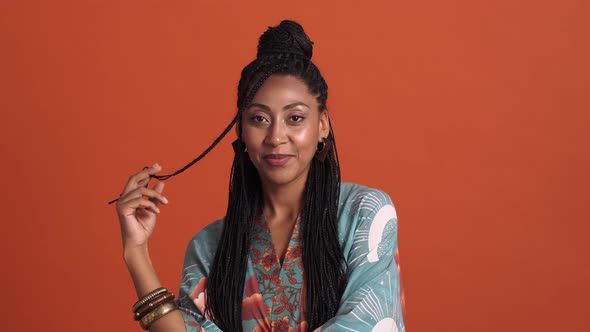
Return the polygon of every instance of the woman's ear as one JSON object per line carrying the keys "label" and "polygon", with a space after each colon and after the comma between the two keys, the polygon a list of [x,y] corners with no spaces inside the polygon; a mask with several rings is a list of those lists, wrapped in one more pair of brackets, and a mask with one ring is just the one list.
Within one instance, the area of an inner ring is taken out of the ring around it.
{"label": "woman's ear", "polygon": [[330,131],[330,124],[328,112],[327,110],[320,112],[319,127],[319,141],[321,141],[328,136],[328,135]]}

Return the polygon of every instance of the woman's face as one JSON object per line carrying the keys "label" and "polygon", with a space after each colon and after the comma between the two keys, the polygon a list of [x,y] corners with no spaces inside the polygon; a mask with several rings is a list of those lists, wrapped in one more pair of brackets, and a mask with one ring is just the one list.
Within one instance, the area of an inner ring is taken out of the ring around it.
{"label": "woman's face", "polygon": [[257,92],[248,108],[242,114],[241,122],[242,130],[242,139],[246,146],[248,155],[258,172],[263,184],[276,185],[282,185],[306,180],[311,161],[316,152],[318,143],[328,136],[329,130],[328,116],[326,112],[319,112],[316,97],[309,93],[307,85],[301,79],[288,75],[271,75]]}

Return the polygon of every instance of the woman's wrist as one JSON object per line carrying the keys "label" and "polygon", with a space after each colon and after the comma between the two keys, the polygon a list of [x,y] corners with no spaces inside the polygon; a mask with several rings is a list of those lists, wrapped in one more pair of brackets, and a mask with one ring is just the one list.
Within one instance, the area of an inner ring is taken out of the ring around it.
{"label": "woman's wrist", "polygon": [[124,250],[124,259],[134,284],[137,292],[138,297],[141,297],[153,290],[161,286],[161,284],[151,261],[147,248],[130,248]]}
{"label": "woman's wrist", "polygon": [[147,258],[149,261],[149,252],[147,244],[142,246],[126,247],[123,248],[123,257],[124,261],[128,264],[132,261],[139,260],[137,259],[144,260]]}

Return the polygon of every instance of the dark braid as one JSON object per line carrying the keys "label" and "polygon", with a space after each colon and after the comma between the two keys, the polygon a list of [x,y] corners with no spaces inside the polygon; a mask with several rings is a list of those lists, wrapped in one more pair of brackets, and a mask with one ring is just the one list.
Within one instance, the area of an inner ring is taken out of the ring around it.
{"label": "dark braid", "polygon": [[[338,241],[337,220],[337,207],[340,190],[340,172],[336,148],[333,144],[333,153],[329,153],[323,163],[314,157],[308,176],[305,191],[304,224],[303,234],[304,242],[304,272],[307,285],[306,304],[306,315],[310,331],[320,326],[336,314],[344,287],[346,283],[344,258]],[[331,139],[334,140],[333,132],[330,131]]]}

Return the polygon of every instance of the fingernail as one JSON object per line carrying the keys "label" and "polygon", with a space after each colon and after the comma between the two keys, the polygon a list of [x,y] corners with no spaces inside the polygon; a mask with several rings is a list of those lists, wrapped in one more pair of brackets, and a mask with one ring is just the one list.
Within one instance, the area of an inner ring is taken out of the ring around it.
{"label": "fingernail", "polygon": [[160,209],[156,207],[157,212],[160,213]]}
{"label": "fingernail", "polygon": [[162,199],[165,204],[168,204],[168,199],[167,198],[163,196]]}

